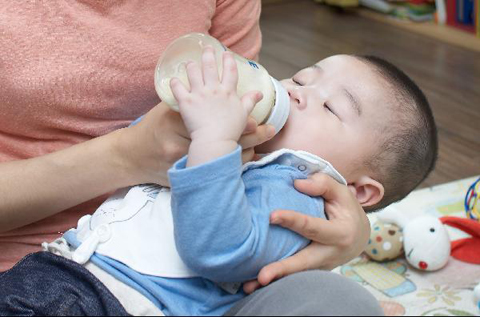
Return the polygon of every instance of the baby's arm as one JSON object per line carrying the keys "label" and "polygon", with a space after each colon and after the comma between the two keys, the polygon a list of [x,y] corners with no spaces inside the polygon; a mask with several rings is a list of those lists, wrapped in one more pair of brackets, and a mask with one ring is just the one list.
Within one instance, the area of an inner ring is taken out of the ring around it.
{"label": "baby's arm", "polygon": [[294,178],[305,178],[300,172],[290,167],[274,165],[246,172],[242,177],[241,153],[238,147],[235,151],[212,162],[191,168],[186,168],[186,158],[178,162],[169,173],[172,189],[172,208],[175,230],[175,239],[178,251],[183,260],[190,269],[201,276],[217,282],[241,282],[256,278],[261,268],[270,263],[288,257],[308,245],[309,241],[291,231],[275,226],[270,226],[269,215],[277,208],[297,210],[312,216],[323,216],[323,202],[305,195],[295,190],[293,186]]}

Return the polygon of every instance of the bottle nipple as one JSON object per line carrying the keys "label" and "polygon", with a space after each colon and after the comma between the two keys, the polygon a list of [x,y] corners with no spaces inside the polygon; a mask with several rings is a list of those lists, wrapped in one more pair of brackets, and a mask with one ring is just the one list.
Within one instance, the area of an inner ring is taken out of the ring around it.
{"label": "bottle nipple", "polygon": [[277,134],[285,125],[287,120],[290,113],[290,101],[289,96],[287,90],[283,87],[279,81],[272,77],[271,78],[272,82],[274,86],[275,92],[275,97],[274,106],[273,106],[266,122],[264,123],[273,125]]}

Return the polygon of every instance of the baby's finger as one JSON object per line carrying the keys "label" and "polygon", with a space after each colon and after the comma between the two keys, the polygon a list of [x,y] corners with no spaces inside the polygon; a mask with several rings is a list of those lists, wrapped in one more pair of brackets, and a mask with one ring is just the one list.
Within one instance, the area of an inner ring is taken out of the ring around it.
{"label": "baby's finger", "polygon": [[183,83],[178,79],[178,78],[174,77],[170,80],[170,87],[175,98],[178,102],[185,99],[189,94],[190,93]]}
{"label": "baby's finger", "polygon": [[186,69],[190,85],[192,91],[196,89],[198,89],[204,86],[204,84],[201,70],[198,64],[194,62],[188,62],[186,66]]}
{"label": "baby's finger", "polygon": [[273,126],[269,125],[262,125],[257,128],[255,133],[244,135],[240,138],[239,143],[244,149],[253,148],[258,145],[264,143],[272,138],[275,134],[275,129]]}
{"label": "baby's finger", "polygon": [[263,94],[261,92],[257,91],[253,91],[244,95],[241,100],[244,107],[244,108],[248,114],[250,114],[257,103],[263,98]]}
{"label": "baby's finger", "polygon": [[223,57],[223,66],[222,83],[227,89],[232,90],[236,92],[237,88],[238,80],[238,71],[237,66],[232,53],[230,52],[224,52]]}
{"label": "baby's finger", "polygon": [[207,46],[204,50],[202,56],[202,67],[203,77],[205,85],[215,85],[219,83],[219,78],[217,64],[215,56],[215,51],[212,46]]}

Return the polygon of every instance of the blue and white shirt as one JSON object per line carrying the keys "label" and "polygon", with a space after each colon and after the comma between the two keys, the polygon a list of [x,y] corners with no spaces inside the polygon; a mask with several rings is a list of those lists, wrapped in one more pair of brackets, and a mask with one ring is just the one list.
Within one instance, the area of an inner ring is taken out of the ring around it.
{"label": "blue and white shirt", "polygon": [[256,278],[261,268],[270,263],[289,257],[307,246],[310,241],[292,231],[270,224],[270,214],[277,209],[294,210],[315,217],[325,217],[322,199],[310,197],[299,192],[293,186],[294,180],[307,178],[312,173],[325,172],[345,185],[343,177],[327,162],[311,154],[300,151],[283,150],[272,153],[261,160],[242,166],[240,146],[236,151],[203,165],[186,168],[186,157],[177,162],[169,172],[171,190],[153,185],[143,185],[121,190],[103,204],[94,215],[82,218],[77,229],[70,230],[64,237],[75,249],[74,260],[82,264],[89,260],[121,281],[132,287],[147,297],[166,315],[223,315],[237,302],[246,296],[241,289],[241,283]]}

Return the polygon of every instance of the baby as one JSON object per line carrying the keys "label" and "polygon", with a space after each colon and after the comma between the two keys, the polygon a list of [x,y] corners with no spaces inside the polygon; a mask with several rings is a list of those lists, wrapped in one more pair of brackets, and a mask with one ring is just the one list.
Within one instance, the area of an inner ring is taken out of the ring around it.
{"label": "baby", "polygon": [[167,315],[223,315],[246,295],[241,289],[242,282],[256,278],[261,268],[270,263],[289,257],[307,246],[310,241],[288,230],[269,224],[270,213],[278,209],[290,209],[315,217],[325,217],[322,199],[307,196],[293,189],[294,180],[305,178],[316,172],[324,172],[349,187],[367,211],[379,209],[404,197],[424,179],[433,168],[437,153],[437,141],[435,124],[426,98],[413,81],[395,67],[379,58],[342,55],[327,58],[281,82],[290,94],[291,112],[285,127],[270,141],[256,148],[256,152],[265,154],[261,160],[242,166],[241,151],[238,141],[246,125],[248,115],[262,95],[256,91],[239,98],[236,93],[237,77],[236,65],[230,52],[224,54],[222,79],[218,74],[213,48],[204,51],[201,66],[194,63],[186,65],[191,88],[187,89],[179,80],[172,80],[171,86],[192,141],[187,156],[176,163],[169,172],[171,189],[145,185],[120,190],[100,207],[94,215],[82,217],[77,228],[66,233],[63,239],[44,247],[87,266],[112,292],[131,314],[163,313]]}

